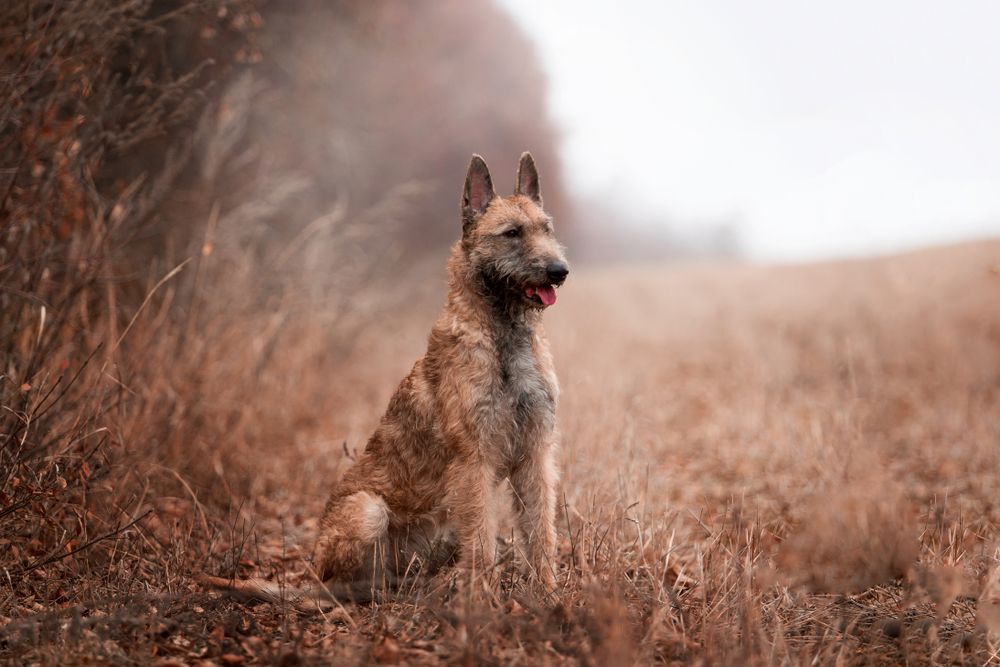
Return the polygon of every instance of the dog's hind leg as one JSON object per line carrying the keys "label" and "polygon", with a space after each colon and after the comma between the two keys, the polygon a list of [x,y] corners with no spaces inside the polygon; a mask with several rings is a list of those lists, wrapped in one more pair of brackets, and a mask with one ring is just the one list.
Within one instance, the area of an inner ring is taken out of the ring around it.
{"label": "dog's hind leg", "polygon": [[323,581],[332,580],[347,581],[360,579],[373,574],[372,563],[381,558],[379,546],[386,535],[390,519],[389,509],[381,495],[366,491],[358,491],[353,493],[331,497],[321,520],[319,536],[315,547],[314,560],[319,578]]}

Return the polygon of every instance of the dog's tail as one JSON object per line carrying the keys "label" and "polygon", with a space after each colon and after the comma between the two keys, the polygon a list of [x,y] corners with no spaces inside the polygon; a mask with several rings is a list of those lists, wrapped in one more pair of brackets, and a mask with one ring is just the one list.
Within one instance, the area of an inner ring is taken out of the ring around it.
{"label": "dog's tail", "polygon": [[256,600],[274,603],[285,603],[301,609],[328,609],[348,602],[359,603],[367,603],[377,599],[384,590],[397,584],[394,577],[381,581],[346,581],[319,583],[298,587],[288,587],[274,581],[259,578],[239,579],[230,579],[203,574],[196,576],[196,581],[207,587],[228,592],[245,601]]}

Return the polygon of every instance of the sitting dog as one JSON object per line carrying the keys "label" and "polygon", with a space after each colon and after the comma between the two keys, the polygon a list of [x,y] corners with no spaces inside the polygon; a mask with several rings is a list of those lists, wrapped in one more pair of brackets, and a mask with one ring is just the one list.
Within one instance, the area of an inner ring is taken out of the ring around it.
{"label": "sitting dog", "polygon": [[[336,592],[345,584],[366,585],[376,579],[403,575],[417,556],[431,571],[456,558],[468,572],[486,572],[495,564],[500,501],[511,496],[531,572],[547,589],[554,586],[555,518],[558,434],[555,412],[559,390],[548,343],[541,323],[543,310],[553,305],[569,271],[562,247],[555,238],[552,219],[543,209],[536,166],[529,152],[520,158],[514,195],[497,197],[486,162],[474,154],[468,169],[461,205],[462,236],[452,248],[448,266],[448,299],[430,334],[426,353],[399,385],[361,455],[332,492],[322,518],[314,556],[318,576]],[[500,488],[509,481],[512,495]],[[253,593],[252,585],[240,589]]]}

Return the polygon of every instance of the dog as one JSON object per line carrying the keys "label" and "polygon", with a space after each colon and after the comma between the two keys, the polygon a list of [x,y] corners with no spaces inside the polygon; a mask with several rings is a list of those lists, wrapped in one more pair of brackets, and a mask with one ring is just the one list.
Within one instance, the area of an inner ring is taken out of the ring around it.
{"label": "dog", "polygon": [[[313,557],[318,576],[333,591],[348,587],[355,593],[368,582],[404,575],[418,560],[428,572],[454,562],[470,574],[489,574],[497,559],[498,520],[503,500],[511,498],[531,576],[550,591],[555,585],[557,455],[559,443],[556,415],[559,387],[542,321],[542,312],[553,305],[569,271],[563,248],[555,237],[552,217],[544,211],[536,163],[527,151],[520,157],[514,195],[497,197],[486,161],[474,154],[468,168],[461,204],[461,237],[452,247],[448,267],[448,299],[430,333],[427,350],[397,388],[363,452],[332,492],[322,517]],[[245,584],[241,590],[254,593],[253,587]]]}

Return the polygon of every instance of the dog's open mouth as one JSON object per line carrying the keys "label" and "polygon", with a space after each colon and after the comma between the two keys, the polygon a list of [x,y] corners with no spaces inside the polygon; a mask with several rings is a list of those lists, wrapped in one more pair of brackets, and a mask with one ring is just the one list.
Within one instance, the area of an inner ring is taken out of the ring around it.
{"label": "dog's open mouth", "polygon": [[545,307],[551,306],[555,303],[557,298],[556,293],[556,289],[554,285],[549,284],[538,286],[529,286],[524,289],[524,293],[528,299]]}

